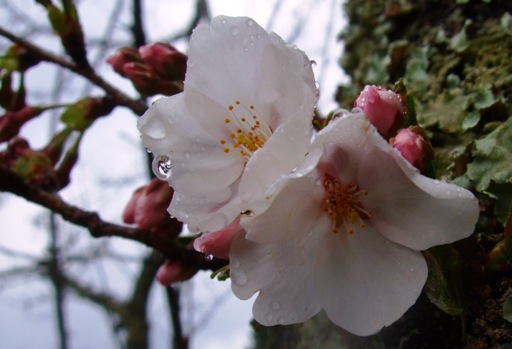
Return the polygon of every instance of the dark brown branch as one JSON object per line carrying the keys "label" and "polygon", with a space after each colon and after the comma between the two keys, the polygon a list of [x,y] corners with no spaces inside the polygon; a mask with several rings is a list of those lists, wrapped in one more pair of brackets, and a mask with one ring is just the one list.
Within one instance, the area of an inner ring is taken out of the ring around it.
{"label": "dark brown branch", "polygon": [[111,85],[98,75],[95,72],[91,67],[80,67],[74,63],[64,58],[35,45],[24,39],[0,27],[0,35],[24,47],[42,60],[56,64],[77,74],[83,77],[102,89],[116,102],[116,104],[124,106],[130,109],[137,115],[142,115],[148,108],[146,104],[139,100],[132,99]]}
{"label": "dark brown branch", "polygon": [[146,256],[143,261],[141,270],[135,283],[135,286],[131,298],[126,304],[125,309],[126,313],[124,315],[123,322],[128,334],[126,349],[134,349],[147,348],[149,344],[148,331],[149,333],[149,327],[147,319],[147,309],[151,287],[154,282],[155,276],[159,267],[164,260],[160,253],[153,251]]}
{"label": "dark brown branch", "polygon": [[173,336],[172,341],[174,349],[189,349],[189,341],[183,330],[181,320],[180,313],[181,315],[180,306],[180,292],[178,287],[172,286],[167,288],[166,289],[166,293],[167,299],[171,313],[172,324],[173,332]]}
{"label": "dark brown branch", "polygon": [[59,349],[68,349],[68,334],[66,316],[64,308],[66,292],[66,287],[63,278],[63,272],[61,268],[61,261],[60,250],[58,244],[58,229],[55,215],[52,213],[50,216],[50,224],[49,228],[51,237],[50,242],[49,251],[50,255],[48,263],[48,270],[49,278],[54,290],[54,302],[57,324],[59,343]]}
{"label": "dark brown branch", "polygon": [[133,0],[133,24],[131,29],[133,36],[134,47],[138,47],[142,46],[146,44],[146,38],[143,23],[143,15],[142,0]]}
{"label": "dark brown branch", "polygon": [[170,238],[170,236],[176,236],[177,232],[181,231],[181,223],[177,221],[168,231],[156,233],[143,230],[114,224],[102,221],[97,213],[83,210],[66,202],[57,194],[48,192],[26,183],[14,172],[4,165],[0,165],[0,191],[9,192],[24,198],[29,201],[40,205],[60,215],[63,219],[76,225],[84,227],[88,229],[93,237],[120,237],[140,242],[161,252],[168,258],[172,260],[179,260],[190,266],[196,266],[200,269],[209,270],[215,270],[225,265],[225,261],[216,260],[209,262],[204,259],[204,255],[195,251],[175,243]]}

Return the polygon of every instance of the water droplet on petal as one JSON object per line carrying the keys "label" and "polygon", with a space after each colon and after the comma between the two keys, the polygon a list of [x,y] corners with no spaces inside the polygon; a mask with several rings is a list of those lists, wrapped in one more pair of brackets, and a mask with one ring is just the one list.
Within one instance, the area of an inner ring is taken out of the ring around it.
{"label": "water droplet on petal", "polygon": [[240,31],[238,27],[234,26],[230,28],[230,33],[234,36],[238,35]]}
{"label": "water droplet on petal", "polygon": [[239,267],[240,263],[237,259],[233,258],[231,258],[230,261],[230,267],[231,269],[235,269]]}
{"label": "water droplet on petal", "polygon": [[241,286],[242,286],[246,285],[248,280],[246,275],[244,272],[238,271],[232,275],[232,279],[235,284]]}
{"label": "water droplet on petal", "polygon": [[434,184],[437,186],[439,186],[440,182],[439,180],[434,180]]}
{"label": "water droplet on petal", "polygon": [[279,310],[281,306],[280,305],[278,302],[274,302],[270,303],[270,308],[275,311]]}
{"label": "water droplet on petal", "polygon": [[279,317],[277,321],[277,323],[282,325],[283,324],[285,323],[285,318],[283,317]]}
{"label": "water droplet on petal", "polygon": [[213,256],[212,254],[206,254],[205,256],[205,260],[208,261],[212,261],[214,257]]}
{"label": "water droplet on petal", "polygon": [[249,26],[253,26],[254,25],[254,21],[252,19],[248,19],[246,22],[247,25]]}
{"label": "water droplet on petal", "polygon": [[317,64],[318,63],[314,60],[311,60],[310,63],[312,67],[315,67]]}
{"label": "water droplet on petal", "polygon": [[265,319],[269,322],[273,320],[273,314],[269,312],[270,313],[268,313],[265,315]]}
{"label": "water droplet on petal", "polygon": [[191,157],[191,156],[190,152],[185,152],[184,155],[186,159],[187,157],[187,159]]}
{"label": "water droplet on petal", "polygon": [[408,269],[411,271],[409,272],[413,272],[416,270],[413,268]]}
{"label": "water droplet on petal", "polygon": [[221,22],[221,24],[226,24],[227,22],[227,20],[226,19],[222,19]]}
{"label": "water droplet on petal", "polygon": [[167,180],[171,174],[171,169],[172,167],[170,159],[166,156],[158,156],[153,159],[152,165],[152,169],[156,177],[162,180]]}

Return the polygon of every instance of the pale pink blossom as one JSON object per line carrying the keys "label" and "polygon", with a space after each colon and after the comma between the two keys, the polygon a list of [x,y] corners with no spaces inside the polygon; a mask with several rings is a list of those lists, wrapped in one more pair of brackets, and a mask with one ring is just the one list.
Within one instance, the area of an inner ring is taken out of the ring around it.
{"label": "pale pink blossom", "polygon": [[422,289],[427,277],[427,266],[421,251],[436,245],[447,244],[469,236],[473,231],[478,215],[478,202],[470,192],[455,185],[425,177],[383,139],[361,112],[336,118],[317,135],[304,162],[293,172],[274,184],[263,199],[248,207],[253,217],[241,217],[241,224],[247,234],[236,235],[230,251],[230,271],[233,292],[241,299],[248,299],[258,292],[253,308],[253,316],[262,325],[290,324],[303,322],[323,309],[329,318],[337,325],[357,335],[371,335],[400,318],[408,308],[414,304]]}
{"label": "pale pink blossom", "polygon": [[380,134],[387,139],[402,125],[405,116],[406,108],[401,96],[390,90],[386,90],[381,87],[367,84],[356,100],[354,106],[363,110],[372,125],[374,125]]}
{"label": "pale pink blossom", "polygon": [[213,19],[210,24],[201,24],[193,32],[190,42],[184,92],[174,96],[160,99],[139,119],[138,126],[145,144],[154,155],[157,164],[170,162],[171,171],[163,174],[175,191],[169,212],[187,225],[191,231],[215,232],[223,228],[238,217],[248,202],[263,195],[269,186],[294,169],[301,162],[309,147],[312,129],[311,124],[316,96],[316,88],[310,61],[302,51],[288,45],[276,34],[268,33],[250,18],[221,16]]}

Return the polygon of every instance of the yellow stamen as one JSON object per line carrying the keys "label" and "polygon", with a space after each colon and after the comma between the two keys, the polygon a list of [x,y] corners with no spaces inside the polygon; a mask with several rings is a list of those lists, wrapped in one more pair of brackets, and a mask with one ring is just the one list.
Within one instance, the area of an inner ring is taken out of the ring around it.
{"label": "yellow stamen", "polygon": [[324,183],[324,187],[326,191],[325,207],[328,215],[333,222],[332,232],[336,234],[340,231],[340,227],[343,227],[345,232],[350,235],[354,233],[353,225],[358,224],[362,230],[367,226],[365,221],[372,217],[372,213],[364,208],[360,199],[369,193],[365,190],[361,190],[357,184],[343,184],[337,179],[327,174]]}

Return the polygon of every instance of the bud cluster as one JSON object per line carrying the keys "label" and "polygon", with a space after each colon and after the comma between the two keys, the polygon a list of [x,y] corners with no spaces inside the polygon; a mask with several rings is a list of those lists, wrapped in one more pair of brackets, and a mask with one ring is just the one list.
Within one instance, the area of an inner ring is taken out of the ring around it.
{"label": "bud cluster", "polygon": [[139,93],[145,96],[150,96],[158,94],[171,95],[181,92],[185,76],[187,61],[187,56],[176,50],[172,45],[157,42],[149,45],[142,46],[138,49],[131,47],[125,47],[120,49],[106,60],[112,67],[114,71],[130,80]]}
{"label": "bud cluster", "polygon": [[400,152],[405,159],[423,173],[427,169],[427,165],[431,162],[433,155],[432,147],[424,131],[419,126],[415,125],[403,129],[406,118],[408,112],[404,96],[391,90],[386,90],[379,86],[367,85],[357,98],[353,107],[360,108],[365,114],[370,122],[385,139],[396,149]]}

